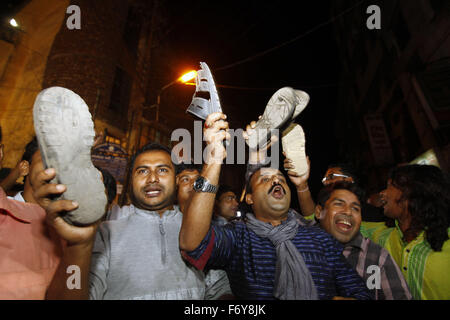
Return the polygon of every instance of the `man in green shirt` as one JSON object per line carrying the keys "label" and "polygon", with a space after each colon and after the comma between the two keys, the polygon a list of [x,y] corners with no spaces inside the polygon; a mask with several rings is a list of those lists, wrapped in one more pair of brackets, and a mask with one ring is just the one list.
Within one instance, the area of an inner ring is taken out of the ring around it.
{"label": "man in green shirt", "polygon": [[449,238],[450,228],[449,211],[450,207],[449,182],[439,168],[427,165],[403,165],[395,168],[391,171],[386,188],[381,193],[383,203],[384,213],[387,217],[395,219],[395,227],[389,228],[383,223],[367,222],[362,224],[361,233],[387,249],[402,271],[408,284],[414,299],[450,299],[450,242]]}

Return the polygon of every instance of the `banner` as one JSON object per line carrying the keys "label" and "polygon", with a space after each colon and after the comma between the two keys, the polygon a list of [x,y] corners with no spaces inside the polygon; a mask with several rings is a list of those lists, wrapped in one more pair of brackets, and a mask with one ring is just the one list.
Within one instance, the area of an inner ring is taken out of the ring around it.
{"label": "banner", "polygon": [[125,181],[126,177],[126,171],[128,159],[128,155],[123,147],[118,144],[108,142],[99,145],[94,148],[92,152],[92,160],[93,164],[106,170],[110,172],[117,181],[123,185]]}

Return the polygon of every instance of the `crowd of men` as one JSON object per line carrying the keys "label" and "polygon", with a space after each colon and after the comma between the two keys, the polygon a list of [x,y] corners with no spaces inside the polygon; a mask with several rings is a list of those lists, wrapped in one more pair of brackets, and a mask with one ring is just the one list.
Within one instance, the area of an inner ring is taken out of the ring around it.
{"label": "crowd of men", "polygon": [[[105,170],[100,170],[109,204],[97,222],[82,226],[70,223],[62,217],[78,208],[78,199],[64,199],[63,194],[71,187],[55,182],[56,170],[45,166],[36,138],[29,143],[19,164],[0,183],[0,299],[155,299],[159,300],[274,299],[288,300],[321,299],[450,299],[449,181],[438,167],[426,165],[400,165],[391,170],[386,189],[381,192],[381,209],[369,205],[355,175],[343,164],[330,165],[323,179],[323,187],[317,195],[312,195],[308,186],[309,172],[300,176],[292,170],[292,160],[286,157],[282,168],[275,168],[264,162],[263,155],[271,146],[270,142],[263,150],[250,150],[258,155],[259,163],[248,164],[244,201],[250,210],[239,215],[238,191],[220,183],[219,178],[226,152],[224,141],[229,138],[227,117],[222,113],[213,113],[205,120],[204,133],[206,143],[212,151],[203,166],[183,163],[173,164],[170,149],[158,143],[150,143],[134,154],[129,165],[130,204],[122,207],[115,205],[115,179]],[[20,176],[24,176],[24,189],[13,196],[7,195]],[[75,265],[81,278],[72,286],[68,285],[69,272]],[[301,210],[297,212],[291,208],[291,199],[297,195]],[[253,123],[246,127],[247,139],[252,133]],[[0,162],[4,149],[0,148]],[[288,181],[296,188],[291,190]]]}

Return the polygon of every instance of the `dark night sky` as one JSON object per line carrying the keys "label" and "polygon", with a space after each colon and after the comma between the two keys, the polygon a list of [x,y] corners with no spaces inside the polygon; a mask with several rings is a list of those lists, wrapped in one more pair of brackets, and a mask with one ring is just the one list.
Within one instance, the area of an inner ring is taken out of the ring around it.
{"label": "dark night sky", "polygon": [[[332,23],[322,27],[316,28],[331,18],[331,1],[273,2],[255,1],[194,1],[187,4],[177,5],[170,1],[162,4],[161,10],[168,19],[168,34],[160,40],[160,45],[154,52],[157,65],[165,69],[166,74],[161,73],[161,85],[170,81],[178,76],[182,70],[198,69],[199,60],[208,63],[217,83],[225,85],[266,90],[243,90],[223,88],[218,88],[224,112],[228,115],[231,128],[241,128],[261,114],[272,94],[281,87],[289,86],[308,92],[311,98],[310,103],[296,121],[304,128],[307,141],[307,150],[312,162],[312,180],[319,181],[322,177],[328,163],[336,161],[336,142],[334,138],[334,115],[337,105],[337,84],[339,77],[339,62]],[[310,33],[267,54],[227,68],[223,68],[273,48],[298,37],[306,33]],[[181,110],[190,103],[194,89],[178,86],[177,90],[186,92],[180,103]],[[313,183],[317,188],[321,184]]]}
{"label": "dark night sky", "polygon": [[[159,0],[157,26],[154,35],[151,66],[153,65],[149,90],[150,101],[155,99],[157,90],[178,77],[185,71],[198,68],[200,60],[210,65],[217,84],[246,88],[245,90],[225,88],[218,88],[223,110],[228,116],[231,128],[242,128],[261,114],[273,93],[282,87],[289,86],[306,91],[312,97],[309,105],[295,121],[304,127],[307,143],[307,150],[312,162],[311,180],[313,188],[320,187],[320,180],[328,163],[336,161],[336,142],[334,138],[334,117],[338,99],[337,92],[340,67],[334,35],[334,23],[322,25],[331,18],[331,6],[334,0],[306,1],[263,1],[251,0],[205,1],[169,1]],[[164,92],[161,103],[161,118],[170,117],[169,112],[187,120],[186,129],[192,125],[192,120],[184,114],[195,90],[194,86],[176,85]],[[273,48],[277,49],[258,57],[253,57]],[[248,58],[244,63],[234,64]],[[176,108],[176,112],[166,107]],[[8,1],[20,3],[25,1]]]}

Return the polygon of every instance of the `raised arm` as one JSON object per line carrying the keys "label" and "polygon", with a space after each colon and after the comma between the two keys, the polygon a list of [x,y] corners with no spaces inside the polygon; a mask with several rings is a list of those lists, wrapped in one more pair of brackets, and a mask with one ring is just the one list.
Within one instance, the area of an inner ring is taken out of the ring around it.
{"label": "raised arm", "polygon": [[[210,227],[211,220],[214,204],[215,194],[206,192],[194,192],[194,193],[186,211],[183,215],[183,219],[179,237],[180,250],[191,251],[197,248],[206,235]],[[231,138],[228,132],[228,124],[226,117],[223,113],[213,113],[207,117],[205,122],[204,135],[207,146],[207,154],[201,175],[214,185],[218,185],[221,167],[224,158],[226,158],[226,152],[223,141]]]}
{"label": "raised arm", "polygon": [[24,160],[18,162],[16,166],[12,169],[8,176],[3,179],[0,183],[0,187],[1,187],[6,191],[7,191],[14,187],[16,180],[28,174],[29,170],[29,165],[28,161]]}
{"label": "raised arm", "polygon": [[293,168],[292,161],[287,157],[284,162],[284,167],[292,183],[295,185],[302,216],[309,216],[313,214],[315,210],[315,204],[312,198],[312,196],[308,185],[308,181],[310,173],[310,162],[309,157],[307,157],[308,169],[304,175],[300,176],[294,172],[289,170]]}

